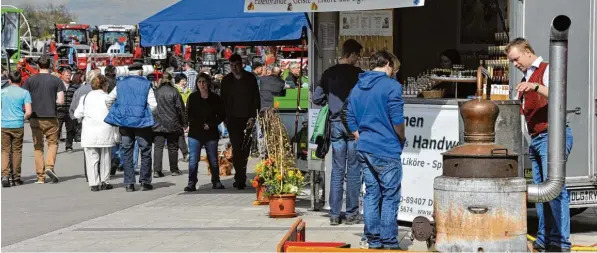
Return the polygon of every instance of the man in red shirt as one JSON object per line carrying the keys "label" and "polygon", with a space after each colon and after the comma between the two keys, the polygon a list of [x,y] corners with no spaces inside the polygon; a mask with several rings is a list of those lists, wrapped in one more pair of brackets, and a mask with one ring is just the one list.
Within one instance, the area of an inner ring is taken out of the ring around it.
{"label": "man in red shirt", "polygon": [[[528,41],[522,38],[517,38],[508,44],[505,51],[509,60],[513,63],[515,67],[524,73],[524,77],[517,88],[521,102],[521,113],[525,116],[528,133],[531,138],[529,144],[529,153],[532,166],[533,182],[539,184],[547,180],[548,134],[548,120],[549,72],[548,63],[543,61],[542,57],[536,55]],[[543,251],[570,251],[571,246],[570,237],[570,217],[569,208],[570,198],[565,184],[557,198],[547,203],[537,203],[536,207],[539,224],[536,240],[533,245],[536,250]],[[570,152],[573,144],[572,129],[566,127],[566,159]],[[548,232],[546,227],[550,228]]]}

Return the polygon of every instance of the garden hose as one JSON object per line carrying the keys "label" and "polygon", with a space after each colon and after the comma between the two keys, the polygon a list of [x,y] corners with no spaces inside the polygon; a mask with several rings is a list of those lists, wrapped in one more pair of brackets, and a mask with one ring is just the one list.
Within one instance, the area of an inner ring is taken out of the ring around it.
{"label": "garden hose", "polygon": [[[579,245],[572,245],[571,250],[572,251],[580,251],[593,252],[597,252],[597,243],[595,243],[589,246]],[[527,234],[527,239],[533,242],[536,241],[536,238],[532,236]]]}

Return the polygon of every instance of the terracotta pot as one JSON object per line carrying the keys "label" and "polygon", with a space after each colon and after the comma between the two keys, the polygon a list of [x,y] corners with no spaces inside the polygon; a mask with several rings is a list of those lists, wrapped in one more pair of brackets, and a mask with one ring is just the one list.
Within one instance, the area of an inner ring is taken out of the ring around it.
{"label": "terracotta pot", "polygon": [[270,218],[290,218],[298,216],[295,211],[296,197],[294,194],[283,194],[279,195],[269,196],[269,206],[270,210],[269,214]]}
{"label": "terracotta pot", "polygon": [[256,188],[256,199],[254,203],[256,205],[265,205],[269,203],[269,198],[268,198],[264,196],[265,190],[265,186],[264,186],[261,185]]}

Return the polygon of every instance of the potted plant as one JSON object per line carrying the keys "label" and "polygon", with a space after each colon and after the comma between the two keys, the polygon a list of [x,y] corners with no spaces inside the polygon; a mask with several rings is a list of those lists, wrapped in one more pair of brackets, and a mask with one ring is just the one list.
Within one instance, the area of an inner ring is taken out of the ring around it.
{"label": "potted plant", "polygon": [[266,179],[273,177],[273,162],[271,159],[261,160],[256,166],[254,171],[256,176],[251,180],[252,185],[256,190],[256,200],[254,201],[254,205],[264,205],[269,203],[269,198],[264,194],[265,190],[265,184]]}
{"label": "potted plant", "polygon": [[269,198],[270,217],[274,218],[291,217],[296,217],[295,209],[296,195],[300,194],[304,186],[304,177],[300,171],[296,168],[295,159],[292,150],[287,132],[275,108],[264,111],[266,112],[257,120],[262,129],[263,138],[260,142],[260,149],[265,151],[261,162],[256,168],[256,176],[253,181],[253,185],[257,187],[264,187],[262,196]]}
{"label": "potted plant", "polygon": [[270,209],[269,216],[273,218],[285,218],[296,217],[295,205],[296,203],[296,196],[301,193],[304,186],[304,177],[300,171],[296,168],[278,169],[274,169],[274,177],[264,181],[265,189],[264,195],[269,198],[269,207]]}

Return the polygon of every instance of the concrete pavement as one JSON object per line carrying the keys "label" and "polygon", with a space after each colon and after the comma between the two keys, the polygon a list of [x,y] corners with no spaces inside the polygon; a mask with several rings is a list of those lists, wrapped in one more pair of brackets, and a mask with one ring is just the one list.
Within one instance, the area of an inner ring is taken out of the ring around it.
{"label": "concrete pavement", "polygon": [[[83,167],[83,152],[78,143],[74,145],[75,153],[64,153],[64,143],[60,143],[55,169],[62,181],[57,184],[46,183],[42,185],[34,184],[36,179],[33,155],[33,147],[30,127],[26,123],[23,151],[22,177],[26,185],[0,189],[2,200],[2,247],[94,218],[121,210],[182,191],[187,182],[188,172],[188,163],[179,163],[179,167],[186,173],[182,176],[172,177],[168,174],[169,168],[167,164],[167,152],[164,150],[164,168],[166,177],[153,180],[155,191],[125,193],[122,183],[122,172],[112,177],[111,183],[116,187],[111,191],[91,192],[88,185],[85,181]],[[199,178],[207,177],[205,165],[201,165]]]}
{"label": "concrete pavement", "polygon": [[[268,206],[253,206],[254,190],[250,188],[240,191],[232,188],[232,177],[222,178],[227,190],[212,190],[204,163],[200,163],[199,179],[200,191],[185,194],[182,190],[187,182],[187,163],[178,163],[185,172],[184,176],[154,179],[155,191],[126,193],[122,185],[122,173],[118,173],[113,182],[117,188],[109,191],[91,192],[83,177],[81,152],[59,154],[56,170],[64,181],[58,184],[33,185],[34,174],[30,134],[26,134],[25,155],[23,162],[24,176],[30,178],[26,185],[2,189],[2,251],[121,251],[188,252],[206,251],[231,252],[272,252],[294,219],[272,219],[267,216]],[[308,198],[304,194],[297,203],[297,213],[307,222],[307,241],[343,241],[351,244],[353,248],[358,247],[363,229],[363,224],[349,226],[343,225],[331,227],[325,212],[308,212]],[[591,244],[597,242],[597,209],[590,209],[572,219],[573,244]],[[427,250],[423,243],[409,241],[409,227],[400,227],[401,246],[414,250]],[[529,211],[529,232],[536,226],[533,211]]]}

